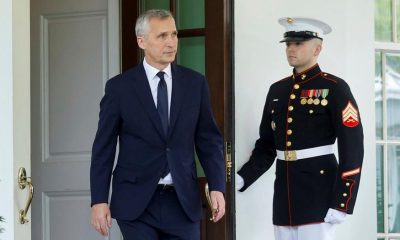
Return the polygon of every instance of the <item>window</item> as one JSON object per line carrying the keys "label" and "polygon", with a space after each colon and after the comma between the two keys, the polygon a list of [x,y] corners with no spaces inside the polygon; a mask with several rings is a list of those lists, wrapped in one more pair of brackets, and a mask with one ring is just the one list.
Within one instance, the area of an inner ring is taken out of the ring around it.
{"label": "window", "polygon": [[400,0],[375,0],[375,103],[376,125],[376,145],[377,177],[376,181],[377,187],[377,240],[389,240],[400,239]]}

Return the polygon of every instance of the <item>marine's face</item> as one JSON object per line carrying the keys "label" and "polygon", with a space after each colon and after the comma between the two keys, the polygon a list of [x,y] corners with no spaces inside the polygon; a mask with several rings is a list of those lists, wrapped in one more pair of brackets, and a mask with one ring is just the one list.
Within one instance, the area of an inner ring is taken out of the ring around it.
{"label": "marine's face", "polygon": [[152,18],[149,22],[149,28],[148,33],[143,36],[137,37],[138,46],[143,49],[145,53],[145,57],[147,62],[154,67],[160,70],[164,69],[170,63],[174,61],[177,50],[178,43],[177,32],[174,19],[172,18],[160,19],[156,18]]}
{"label": "marine's face", "polygon": [[312,40],[297,42],[286,42],[286,50],[287,60],[290,66],[294,67],[298,73],[303,71],[313,66],[316,62],[318,56],[321,49],[321,44],[315,39],[310,39]]}

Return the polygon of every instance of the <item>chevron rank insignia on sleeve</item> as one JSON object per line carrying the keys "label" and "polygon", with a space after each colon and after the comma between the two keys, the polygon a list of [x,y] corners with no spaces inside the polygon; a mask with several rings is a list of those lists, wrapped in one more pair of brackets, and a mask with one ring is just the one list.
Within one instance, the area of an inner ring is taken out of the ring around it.
{"label": "chevron rank insignia on sleeve", "polygon": [[344,109],[342,111],[342,120],[343,124],[347,127],[355,127],[359,124],[359,120],[358,111],[351,103],[349,100],[348,103]]}

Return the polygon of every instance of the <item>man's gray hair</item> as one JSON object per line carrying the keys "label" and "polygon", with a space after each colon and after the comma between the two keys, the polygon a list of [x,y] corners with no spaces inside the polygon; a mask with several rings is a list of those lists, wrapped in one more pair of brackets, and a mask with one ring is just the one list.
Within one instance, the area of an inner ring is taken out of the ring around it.
{"label": "man's gray hair", "polygon": [[156,18],[160,19],[173,18],[173,17],[170,11],[162,9],[152,9],[147,11],[139,16],[136,22],[135,31],[137,37],[143,36],[147,34],[149,30],[149,23],[152,18]]}

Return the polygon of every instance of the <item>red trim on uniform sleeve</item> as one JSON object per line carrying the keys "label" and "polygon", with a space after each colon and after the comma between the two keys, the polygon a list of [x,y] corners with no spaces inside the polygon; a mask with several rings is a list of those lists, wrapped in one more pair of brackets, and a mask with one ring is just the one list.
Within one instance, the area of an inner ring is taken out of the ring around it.
{"label": "red trim on uniform sleeve", "polygon": [[346,200],[345,207],[341,209],[343,209],[346,211],[348,210],[348,206],[350,199],[351,201],[352,195],[352,191],[353,187],[356,182],[356,180],[348,178],[348,177],[353,176],[360,173],[361,172],[361,168],[359,166],[358,168],[344,172],[342,173],[341,178],[346,182],[345,185],[348,182],[350,182],[348,199]]}
{"label": "red trim on uniform sleeve", "polygon": [[326,77],[329,75],[326,73],[321,72],[321,76],[326,79],[335,83],[336,85],[337,83],[337,81],[333,79]]}
{"label": "red trim on uniform sleeve", "polygon": [[284,80],[290,80],[292,76],[288,76],[288,77],[282,79],[276,82],[286,81]]}
{"label": "red trim on uniform sleeve", "polygon": [[342,173],[342,178],[355,175],[360,173],[360,167],[349,171],[347,171]]}
{"label": "red trim on uniform sleeve", "polygon": [[352,195],[352,189],[355,183],[355,180],[347,178],[343,176],[342,177],[343,180],[351,182],[350,186],[349,187],[349,196],[347,200],[346,199],[345,207],[341,209],[344,209],[346,211],[348,210],[348,206],[350,199],[351,201]]}

